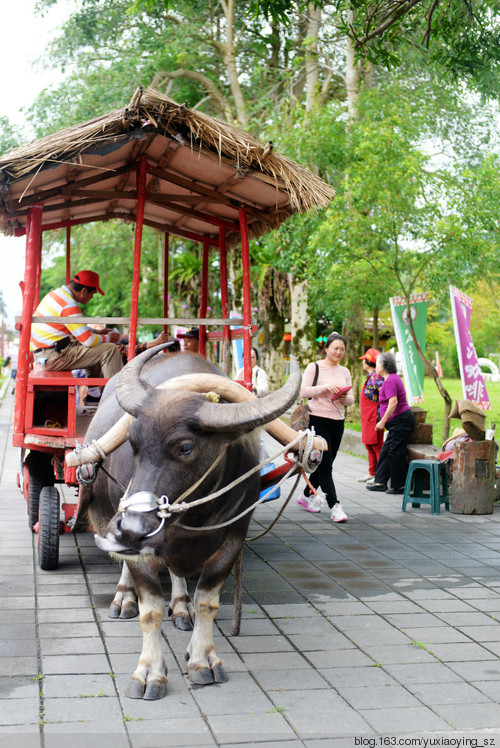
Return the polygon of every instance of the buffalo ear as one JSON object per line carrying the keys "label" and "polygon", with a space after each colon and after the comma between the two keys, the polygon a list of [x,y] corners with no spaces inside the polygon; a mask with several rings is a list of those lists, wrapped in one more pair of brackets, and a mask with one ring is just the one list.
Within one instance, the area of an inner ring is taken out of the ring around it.
{"label": "buffalo ear", "polygon": [[227,403],[218,404],[206,401],[201,404],[197,413],[197,418],[200,429],[213,432],[230,431],[249,432],[274,420],[287,410],[290,405],[296,400],[300,389],[301,379],[300,369],[295,358],[291,355],[290,364],[290,375],[285,385],[278,390],[264,397],[245,402]]}
{"label": "buffalo ear", "polygon": [[137,417],[146,399],[154,389],[139,376],[145,363],[162,350],[168,347],[171,343],[165,343],[146,350],[127,363],[118,375],[116,389],[116,397],[121,408],[131,415]]}

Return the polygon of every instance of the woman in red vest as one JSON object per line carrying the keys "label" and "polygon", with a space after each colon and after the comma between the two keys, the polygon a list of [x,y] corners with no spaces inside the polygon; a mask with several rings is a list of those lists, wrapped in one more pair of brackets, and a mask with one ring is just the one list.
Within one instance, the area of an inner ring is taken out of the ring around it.
{"label": "woman in red vest", "polygon": [[375,429],[378,419],[377,413],[379,398],[379,391],[384,382],[383,378],[376,373],[375,369],[377,357],[381,354],[379,350],[371,348],[361,357],[363,368],[367,376],[360,395],[360,410],[362,433],[362,442],[368,451],[368,474],[358,479],[358,482],[373,483],[377,464],[384,440],[384,432]]}

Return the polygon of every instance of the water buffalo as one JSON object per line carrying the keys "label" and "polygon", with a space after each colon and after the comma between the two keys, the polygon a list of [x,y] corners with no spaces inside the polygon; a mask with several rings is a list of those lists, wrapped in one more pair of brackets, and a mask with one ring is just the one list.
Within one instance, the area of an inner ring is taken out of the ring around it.
{"label": "water buffalo", "polygon": [[[168,567],[172,581],[170,608],[175,625],[190,629],[194,611],[193,633],[186,654],[188,675],[193,683],[202,684],[226,681],[226,674],[213,644],[212,625],[219,606],[219,592],[243,546],[251,515],[241,513],[259,498],[260,477],[256,472],[234,487],[223,489],[258,464],[258,427],[267,424],[284,412],[296,398],[300,384],[300,372],[295,362],[285,387],[265,397],[245,402],[213,402],[204,393],[175,389],[177,381],[189,380],[205,393],[214,383],[241,388],[226,377],[214,366],[197,355],[186,353],[151,358],[159,349],[150,349],[136,358],[108,383],[101,403],[87,433],[87,441],[100,439],[126,412],[136,420],[129,418],[129,438],[106,458],[103,465],[127,489],[126,493],[101,470],[94,485],[88,487],[89,514],[98,546],[125,562],[121,581],[111,608],[111,615],[126,617],[136,612],[133,588],[137,591],[144,648],[126,691],[130,698],[159,699],[166,695],[166,668],[161,649],[161,624],[165,605],[157,571]],[[221,490],[221,494],[212,500],[178,514],[170,514],[168,505],[191,489],[186,501],[191,502]],[[195,592],[193,609],[184,579],[202,570]],[[211,528],[198,531],[190,528]]]}

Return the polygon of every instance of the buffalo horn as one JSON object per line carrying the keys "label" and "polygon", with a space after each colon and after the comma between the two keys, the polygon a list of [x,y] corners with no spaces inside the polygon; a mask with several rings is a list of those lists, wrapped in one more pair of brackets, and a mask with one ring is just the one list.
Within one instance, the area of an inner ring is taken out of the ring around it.
{"label": "buffalo horn", "polygon": [[171,343],[166,343],[148,349],[134,358],[122,369],[117,378],[116,391],[116,396],[120,407],[132,416],[137,417],[144,402],[154,388],[145,381],[141,379],[140,374],[145,363],[160,351],[168,347]]}
{"label": "buffalo horn", "polygon": [[197,417],[201,428],[208,431],[243,431],[247,432],[264,425],[277,418],[294,402],[299,392],[301,381],[300,369],[295,358],[291,357],[290,375],[285,385],[278,390],[264,397],[252,400],[252,402],[216,404],[208,402],[203,402],[198,411]]}

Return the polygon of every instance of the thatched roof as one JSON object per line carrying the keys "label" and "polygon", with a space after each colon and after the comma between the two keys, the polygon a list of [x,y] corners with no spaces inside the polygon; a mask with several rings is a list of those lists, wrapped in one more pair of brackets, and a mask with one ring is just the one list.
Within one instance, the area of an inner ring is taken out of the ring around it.
{"label": "thatched roof", "polygon": [[141,156],[145,156],[148,166],[145,224],[182,236],[203,237],[216,244],[221,220],[232,243],[237,237],[238,208],[244,207],[248,216],[250,237],[258,236],[277,226],[293,213],[327,205],[334,198],[334,190],[306,168],[272,151],[272,144],[265,145],[238,127],[180,105],[151,89],[139,89],[128,106],[22,146],[0,156],[0,230],[7,234],[24,234],[28,209],[35,203],[44,203],[43,228],[115,218],[135,221],[136,201],[136,169]]}

